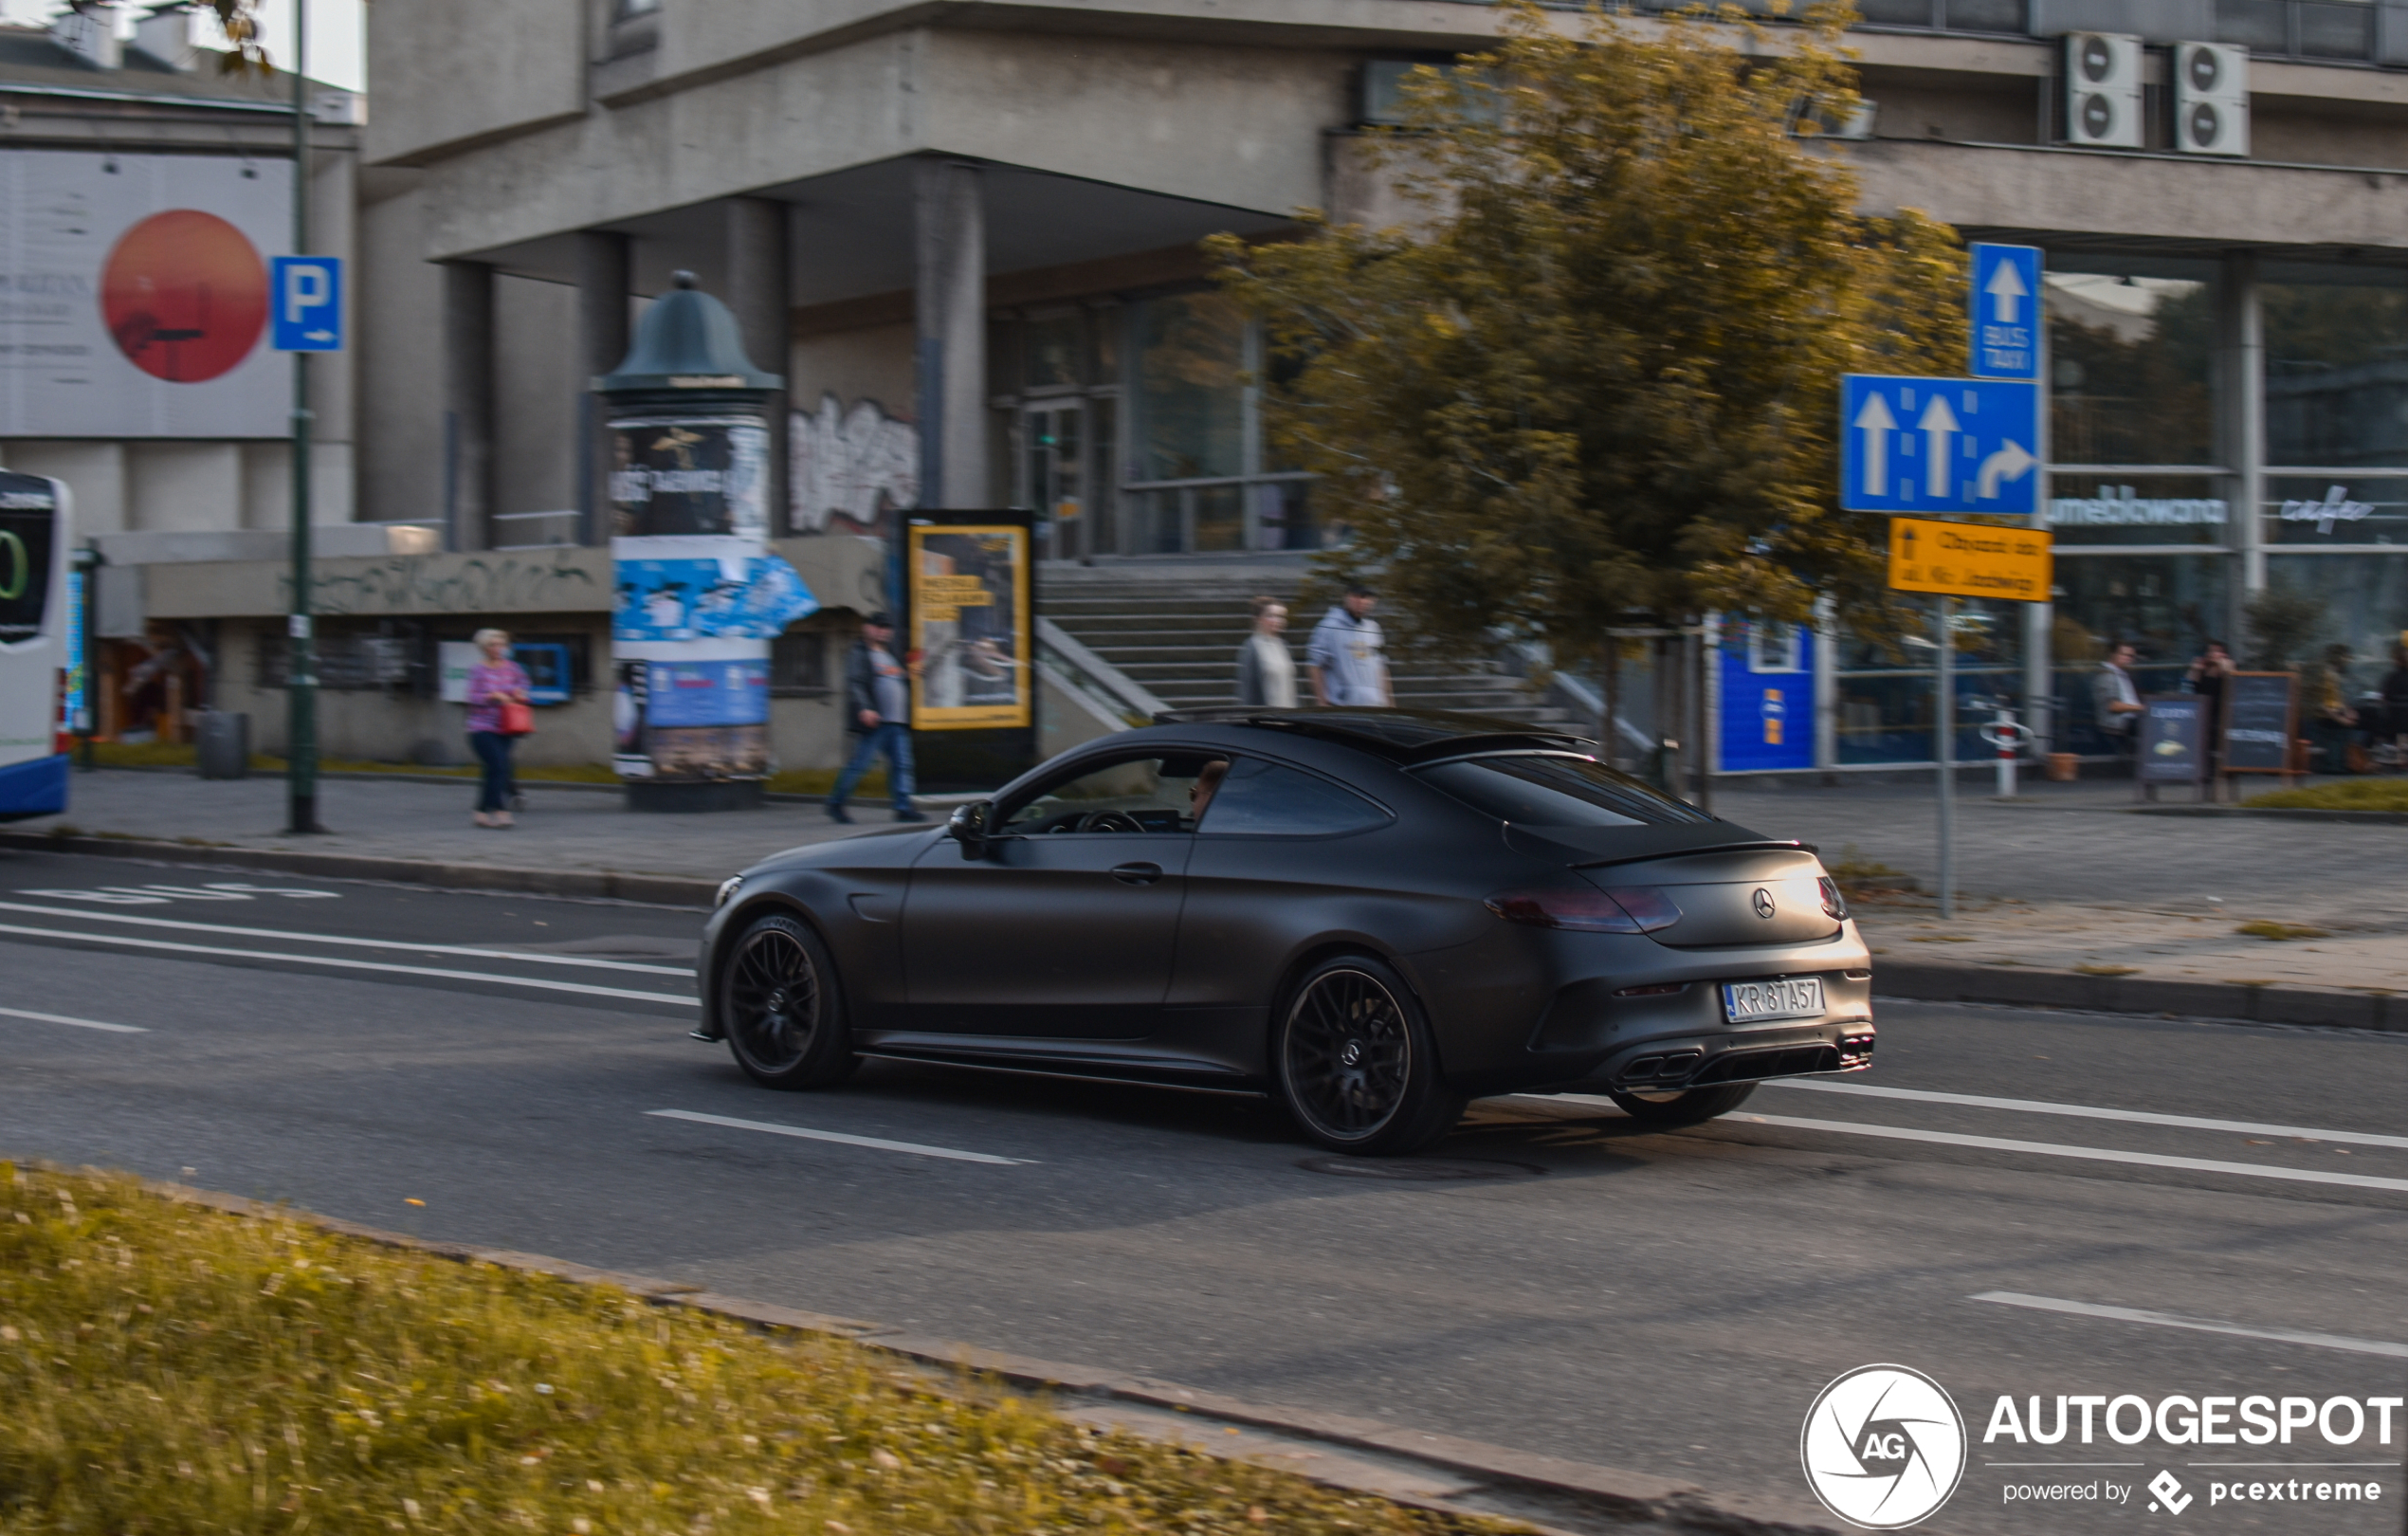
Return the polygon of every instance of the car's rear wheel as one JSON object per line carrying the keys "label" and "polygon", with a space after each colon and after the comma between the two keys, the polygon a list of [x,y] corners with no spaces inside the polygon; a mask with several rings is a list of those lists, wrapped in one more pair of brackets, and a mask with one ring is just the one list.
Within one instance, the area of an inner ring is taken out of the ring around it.
{"label": "car's rear wheel", "polygon": [[1278,1015],[1273,1060],[1281,1097],[1307,1137],[1329,1150],[1359,1155],[1395,1155],[1420,1150],[1445,1136],[1460,1119],[1465,1100],[1445,1088],[1426,1019],[1410,989],[1390,967],[1369,957],[1348,956],[1323,961],[1299,979]]}
{"label": "car's rear wheel", "polygon": [[757,1082],[773,1088],[798,1089],[833,1086],[851,1074],[860,1059],[852,1052],[833,962],[816,934],[792,915],[769,914],[754,920],[738,938],[721,978],[720,1018],[737,1064]]}
{"label": "car's rear wheel", "polygon": [[1610,1096],[1618,1107],[1633,1119],[1653,1127],[1670,1128],[1700,1124],[1734,1109],[1750,1096],[1758,1085],[1753,1082],[1688,1089],[1678,1093],[1644,1095],[1609,1089]]}

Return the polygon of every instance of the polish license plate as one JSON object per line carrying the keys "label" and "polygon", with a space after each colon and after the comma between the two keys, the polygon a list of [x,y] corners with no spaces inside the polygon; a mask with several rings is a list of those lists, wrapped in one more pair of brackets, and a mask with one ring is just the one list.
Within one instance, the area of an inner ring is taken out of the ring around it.
{"label": "polish license plate", "polygon": [[1722,986],[1726,1021],[1734,1023],[1797,1018],[1819,1017],[1825,1011],[1822,978],[1810,977],[1764,979],[1726,983]]}

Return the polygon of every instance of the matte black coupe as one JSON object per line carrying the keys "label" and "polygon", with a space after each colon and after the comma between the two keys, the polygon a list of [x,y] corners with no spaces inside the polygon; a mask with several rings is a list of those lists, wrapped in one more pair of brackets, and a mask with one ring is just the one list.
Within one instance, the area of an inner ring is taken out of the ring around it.
{"label": "matte black coupe", "polygon": [[1764,1078],[1863,1070],[1874,1047],[1868,951],[1813,849],[1719,820],[1597,761],[1591,741],[1493,719],[1395,710],[1284,711],[1195,711],[1073,748],[933,829],[902,827],[780,853],[725,882],[702,951],[702,1040],[726,1040],[742,1070],[771,1088],[829,1088],[871,1056],[1277,1097],[1314,1143],[1355,1155],[1406,1153],[1446,1135],[1469,1098],[1513,1091],[1600,1091],[1643,1122],[1683,1125],[1730,1110]]}

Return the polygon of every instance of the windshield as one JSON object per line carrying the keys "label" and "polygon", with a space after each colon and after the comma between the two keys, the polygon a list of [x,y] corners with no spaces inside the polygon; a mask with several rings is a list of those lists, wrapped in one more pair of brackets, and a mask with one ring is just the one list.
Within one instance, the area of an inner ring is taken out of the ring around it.
{"label": "windshield", "polygon": [[1628,775],[1583,757],[1517,752],[1433,765],[1416,771],[1419,777],[1477,810],[1501,820],[1530,827],[1583,827],[1707,823],[1714,818]]}

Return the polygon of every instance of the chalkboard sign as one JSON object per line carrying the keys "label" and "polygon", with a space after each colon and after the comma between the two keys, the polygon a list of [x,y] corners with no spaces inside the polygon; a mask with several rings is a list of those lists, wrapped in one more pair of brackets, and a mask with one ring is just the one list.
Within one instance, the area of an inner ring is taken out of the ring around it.
{"label": "chalkboard sign", "polygon": [[2223,771],[2229,773],[2291,773],[2291,748],[2296,733],[2296,673],[2285,672],[2238,672],[2229,675],[2223,688]]}
{"label": "chalkboard sign", "polygon": [[2136,777],[2142,785],[2199,783],[2209,776],[2206,759],[2207,699],[2196,694],[2151,695],[2143,699],[2143,712],[2138,723]]}

